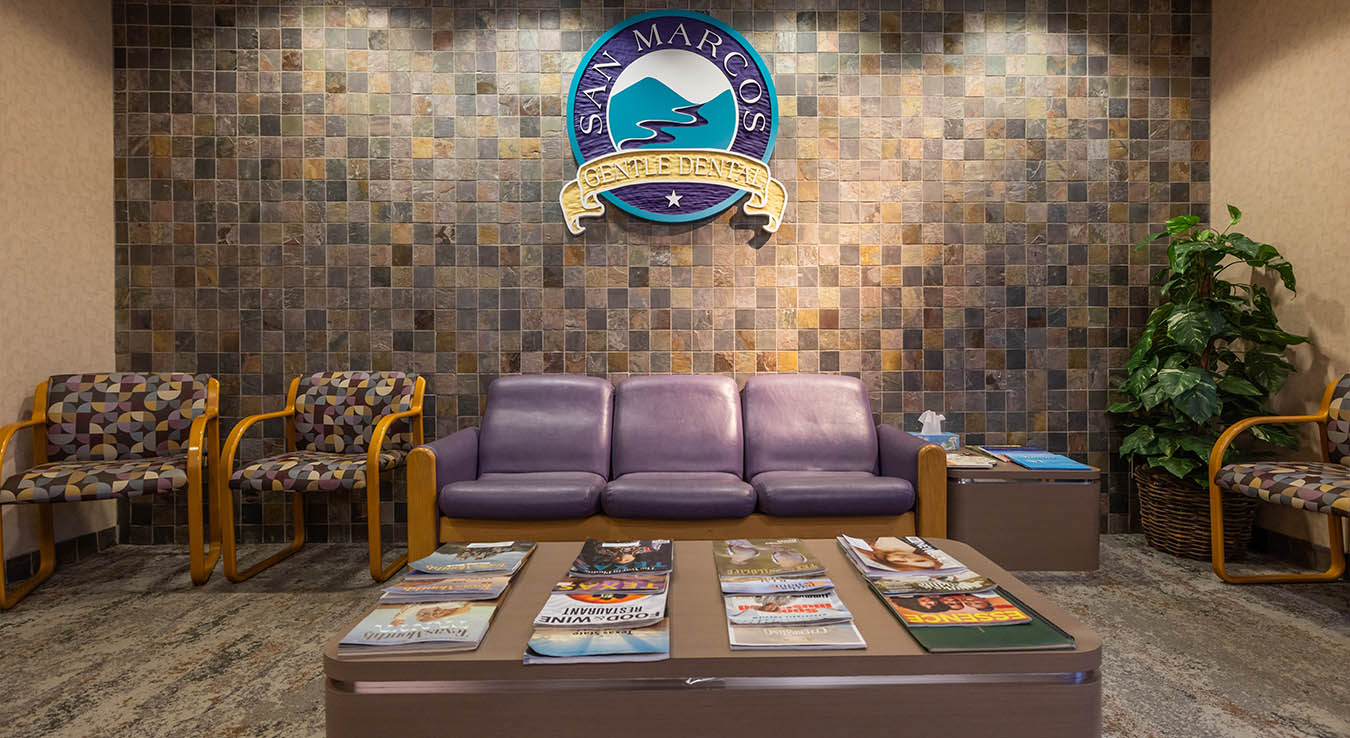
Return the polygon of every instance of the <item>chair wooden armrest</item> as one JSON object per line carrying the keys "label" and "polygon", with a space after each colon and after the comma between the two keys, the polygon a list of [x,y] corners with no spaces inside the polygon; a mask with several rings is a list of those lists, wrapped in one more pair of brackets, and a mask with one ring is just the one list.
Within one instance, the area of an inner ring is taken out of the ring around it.
{"label": "chair wooden armrest", "polygon": [[[2,463],[8,448],[9,443],[17,432],[23,429],[37,426],[45,423],[45,417],[34,417],[27,420],[6,425],[0,428],[0,463]],[[16,463],[16,472],[23,471]]]}
{"label": "chair wooden armrest", "polygon": [[386,567],[383,563],[382,538],[380,528],[380,457],[383,443],[391,426],[402,419],[409,419],[413,446],[419,445],[423,442],[422,413],[425,379],[418,376],[415,382],[410,406],[408,410],[383,415],[373,430],[367,454],[366,471],[369,571],[376,581],[385,581],[402,567],[409,560],[406,551]]}

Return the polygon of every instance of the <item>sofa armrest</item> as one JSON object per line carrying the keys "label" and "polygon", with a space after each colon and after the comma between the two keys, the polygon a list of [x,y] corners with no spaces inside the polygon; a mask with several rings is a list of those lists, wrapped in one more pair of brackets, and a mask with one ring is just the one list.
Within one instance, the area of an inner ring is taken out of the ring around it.
{"label": "sofa armrest", "polygon": [[946,537],[946,453],[941,447],[890,425],[879,425],[877,431],[880,462],[879,468],[882,475],[905,479],[913,485],[916,495],[917,533],[922,536]]}
{"label": "sofa armrest", "polygon": [[478,429],[470,427],[413,449],[408,458],[408,516],[409,560],[414,561],[432,553],[439,545],[439,512],[437,501],[438,493],[444,486],[456,481],[477,479]]}

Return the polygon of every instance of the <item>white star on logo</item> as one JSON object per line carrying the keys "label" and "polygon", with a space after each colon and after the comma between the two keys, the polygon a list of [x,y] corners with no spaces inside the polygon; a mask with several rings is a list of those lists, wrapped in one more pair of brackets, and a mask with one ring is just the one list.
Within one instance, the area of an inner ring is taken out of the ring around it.
{"label": "white star on logo", "polygon": [[673,207],[679,207],[682,196],[677,194],[673,189],[671,194],[666,196],[668,203],[668,208]]}

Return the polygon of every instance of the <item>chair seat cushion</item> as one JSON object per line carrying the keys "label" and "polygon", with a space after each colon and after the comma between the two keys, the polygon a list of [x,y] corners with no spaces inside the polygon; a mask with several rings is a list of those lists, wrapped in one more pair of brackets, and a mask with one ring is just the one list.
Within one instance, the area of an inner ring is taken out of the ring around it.
{"label": "chair seat cushion", "polygon": [[[228,481],[232,489],[244,491],[332,492],[365,488],[367,456],[363,453],[355,454],[308,451],[296,451],[256,460],[236,470]],[[380,453],[380,470],[389,470],[401,465],[406,455],[403,450],[391,449]]]}
{"label": "chair seat cushion", "polygon": [[602,498],[602,507],[605,513],[614,517],[648,519],[688,519],[743,518],[754,511],[756,500],[754,489],[737,475],[724,472],[637,472],[623,475],[608,483]]}
{"label": "chair seat cushion", "polygon": [[186,453],[157,457],[114,460],[67,460],[38,465],[6,479],[0,489],[0,504],[75,501],[134,497],[150,493],[172,491],[188,486]]}
{"label": "chair seat cushion", "polygon": [[445,486],[439,494],[439,507],[446,517],[511,520],[520,519],[562,519],[587,517],[597,511],[600,494],[605,486],[605,479],[594,472],[563,472],[484,473],[476,480],[454,482]]}
{"label": "chair seat cushion", "polygon": [[1350,467],[1337,464],[1318,462],[1260,462],[1225,465],[1218,472],[1214,480],[1220,489],[1240,493],[1266,501],[1313,512],[1319,512],[1350,517]]}
{"label": "chair seat cushion", "polygon": [[758,474],[751,481],[757,495],[760,512],[776,516],[819,516],[898,515],[913,509],[915,497],[913,487],[908,480],[857,471],[845,472],[817,471],[770,471]]}

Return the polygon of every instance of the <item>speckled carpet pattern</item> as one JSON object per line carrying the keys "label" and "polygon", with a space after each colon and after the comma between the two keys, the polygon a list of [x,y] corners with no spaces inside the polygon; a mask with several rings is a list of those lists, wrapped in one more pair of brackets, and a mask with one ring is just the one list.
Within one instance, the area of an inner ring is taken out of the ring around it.
{"label": "speckled carpet pattern", "polygon": [[[194,589],[188,581],[186,556],[181,547],[121,546],[62,569],[16,609],[0,614],[0,734],[12,738],[90,737],[273,736],[300,738],[324,734],[320,645],[341,627],[371,606],[379,589],[368,577],[363,546],[314,545],[245,584],[231,585],[217,572],[206,586]],[[1235,587],[1218,582],[1203,562],[1183,561],[1149,549],[1138,536],[1103,537],[1101,570],[1091,573],[1023,573],[1021,577],[1079,616],[1104,637],[1103,735],[1125,737],[1267,738],[1350,737],[1350,583]]]}

